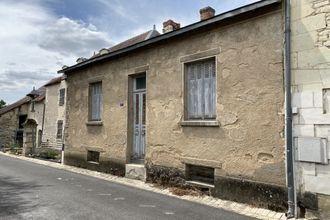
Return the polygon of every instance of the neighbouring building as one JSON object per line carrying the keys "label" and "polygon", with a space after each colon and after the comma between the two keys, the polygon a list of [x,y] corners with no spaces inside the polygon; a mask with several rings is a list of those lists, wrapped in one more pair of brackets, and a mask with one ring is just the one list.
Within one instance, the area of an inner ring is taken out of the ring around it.
{"label": "neighbouring building", "polygon": [[201,10],[201,21],[181,28],[179,24],[171,20],[164,22],[163,34],[158,34],[154,29],[111,48],[102,50],[89,59],[78,59],[79,63],[58,71],[67,75],[67,107],[65,133],[65,163],[86,168],[144,179],[150,181],[173,185],[193,185],[210,189],[212,195],[226,199],[249,203],[277,210],[286,210],[286,193],[284,143],[283,133],[284,129],[283,42],[283,13],[281,0],[264,0],[215,16],[212,8],[208,7]]}
{"label": "neighbouring building", "polygon": [[65,77],[61,76],[50,80],[48,83],[36,90],[34,89],[22,99],[0,110],[0,147],[22,147],[24,155],[40,154],[41,152],[50,148],[60,150],[63,143],[63,131],[65,124],[65,96],[66,90]]}
{"label": "neighbouring building", "polygon": [[65,123],[65,117],[66,95],[66,89],[67,89],[66,85],[65,76],[61,76],[51,80],[45,85],[46,89],[45,100],[44,123],[41,145],[44,147],[56,149],[61,149],[63,143],[63,135]]}
{"label": "neighbouring building", "polygon": [[291,6],[292,20],[291,24],[292,46],[291,50],[292,64],[292,101],[293,121],[296,167],[296,184],[298,200],[298,206],[312,210],[318,210],[321,219],[330,219],[330,166],[329,162],[330,156],[329,146],[330,128],[330,34],[330,2],[327,0],[291,0]]}
{"label": "neighbouring building", "polygon": [[[28,94],[34,94],[34,98],[27,96],[12,104],[0,109],[0,147],[23,147],[23,153],[31,153],[33,149],[40,145],[40,143],[42,124],[44,102],[45,92],[45,86],[38,89],[32,91]],[[26,151],[26,146],[30,149]]]}
{"label": "neighbouring building", "polygon": [[41,147],[42,131],[44,124],[45,99],[45,94],[46,88],[43,86],[36,90],[34,89],[27,95],[30,99],[28,106],[27,118],[23,124],[23,155],[32,155],[37,153],[37,149]]}
{"label": "neighbouring building", "polygon": [[1,109],[0,110],[0,147],[11,147],[18,146],[23,147],[23,124],[26,120],[28,112],[28,104],[30,101],[30,97],[24,97],[18,101]]}

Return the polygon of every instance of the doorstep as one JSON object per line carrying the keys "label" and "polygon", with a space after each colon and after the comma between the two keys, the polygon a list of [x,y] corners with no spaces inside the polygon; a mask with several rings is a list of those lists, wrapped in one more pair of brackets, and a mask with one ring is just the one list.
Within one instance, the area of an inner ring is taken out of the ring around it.
{"label": "doorstep", "polygon": [[125,167],[125,177],[131,179],[135,179],[145,181],[146,179],[146,169],[144,165],[145,164],[126,164]]}

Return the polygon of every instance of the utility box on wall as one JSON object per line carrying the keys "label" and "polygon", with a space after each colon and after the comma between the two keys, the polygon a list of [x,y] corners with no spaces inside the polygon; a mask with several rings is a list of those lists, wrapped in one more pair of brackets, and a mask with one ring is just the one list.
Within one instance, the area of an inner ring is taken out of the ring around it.
{"label": "utility box on wall", "polygon": [[295,153],[295,158],[297,161],[310,162],[325,164],[328,164],[328,157],[327,140],[326,138],[310,137],[294,137]]}

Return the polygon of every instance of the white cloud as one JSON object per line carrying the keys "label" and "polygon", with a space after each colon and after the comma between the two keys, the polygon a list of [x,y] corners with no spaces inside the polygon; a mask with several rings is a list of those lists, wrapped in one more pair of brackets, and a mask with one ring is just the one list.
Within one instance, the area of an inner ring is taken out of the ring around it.
{"label": "white cloud", "polygon": [[108,47],[112,44],[110,38],[107,33],[99,31],[94,25],[85,23],[81,21],[76,21],[66,17],[57,17],[52,12],[38,4],[38,1],[0,1],[0,25],[2,29],[0,33],[0,82],[1,98],[10,103],[19,99],[31,90],[33,86],[39,87],[51,78],[57,76],[56,71],[60,69],[64,64],[68,65],[72,65],[78,57],[82,56],[87,57],[91,56],[93,52],[98,50],[103,47]]}

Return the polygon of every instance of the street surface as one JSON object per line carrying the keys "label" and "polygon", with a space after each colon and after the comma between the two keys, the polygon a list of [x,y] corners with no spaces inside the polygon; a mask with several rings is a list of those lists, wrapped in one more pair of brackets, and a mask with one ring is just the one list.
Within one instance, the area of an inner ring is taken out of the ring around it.
{"label": "street surface", "polygon": [[167,196],[110,182],[92,177],[74,173],[0,155],[0,219],[9,220],[30,219],[36,220],[43,219],[47,220],[58,219],[75,219],[79,220],[108,219],[120,220],[133,219],[153,220],[164,219],[200,220],[204,219],[235,220],[246,220],[254,218],[242,216],[238,214]]}

